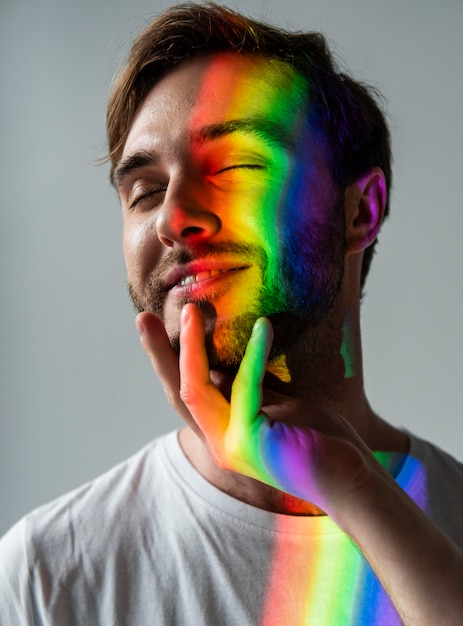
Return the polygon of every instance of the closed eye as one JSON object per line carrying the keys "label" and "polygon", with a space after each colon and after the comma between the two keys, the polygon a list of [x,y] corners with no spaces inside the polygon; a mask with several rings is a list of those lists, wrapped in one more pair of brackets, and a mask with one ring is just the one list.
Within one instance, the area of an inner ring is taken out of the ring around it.
{"label": "closed eye", "polygon": [[144,192],[140,193],[134,198],[129,206],[129,209],[132,210],[145,201],[149,199],[153,199],[154,197],[158,201],[156,197],[166,192],[166,186],[161,188],[154,188],[148,189]]}
{"label": "closed eye", "polygon": [[216,172],[218,174],[228,171],[236,169],[247,169],[251,170],[264,169],[264,166],[257,164],[239,164],[235,165],[231,165],[221,169]]}

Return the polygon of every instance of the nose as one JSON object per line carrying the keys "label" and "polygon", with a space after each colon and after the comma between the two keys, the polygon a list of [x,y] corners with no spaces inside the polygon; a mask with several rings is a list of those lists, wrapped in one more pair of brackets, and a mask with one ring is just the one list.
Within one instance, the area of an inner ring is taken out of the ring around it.
{"label": "nose", "polygon": [[206,197],[200,197],[200,190],[194,189],[192,185],[184,184],[174,184],[170,181],[165,198],[156,220],[156,229],[159,240],[164,246],[173,247],[177,244],[183,245],[196,243],[212,238],[221,230],[221,219],[208,204]]}

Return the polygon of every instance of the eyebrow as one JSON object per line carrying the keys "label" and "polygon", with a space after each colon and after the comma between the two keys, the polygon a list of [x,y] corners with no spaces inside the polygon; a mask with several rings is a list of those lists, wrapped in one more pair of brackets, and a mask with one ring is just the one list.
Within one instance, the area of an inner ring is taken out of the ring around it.
{"label": "eyebrow", "polygon": [[[289,151],[295,148],[296,141],[290,130],[281,124],[263,117],[245,117],[208,125],[201,128],[193,137],[193,142],[201,145],[206,142],[217,140],[230,135],[243,133],[255,135],[269,144]],[[118,189],[132,172],[143,167],[155,165],[160,158],[154,153],[147,150],[139,150],[134,153],[123,158],[115,168],[111,180],[112,184]]]}
{"label": "eyebrow", "polygon": [[199,130],[198,137],[200,143],[216,140],[228,135],[242,133],[253,134],[264,140],[268,144],[289,150],[294,149],[296,142],[289,129],[277,122],[263,117],[256,116],[254,117],[240,118],[205,126]]}
{"label": "eyebrow", "polygon": [[130,174],[133,171],[144,167],[153,165],[157,163],[159,159],[155,154],[146,150],[139,150],[134,153],[123,158],[115,168],[111,178],[112,184],[117,188],[119,188]]}

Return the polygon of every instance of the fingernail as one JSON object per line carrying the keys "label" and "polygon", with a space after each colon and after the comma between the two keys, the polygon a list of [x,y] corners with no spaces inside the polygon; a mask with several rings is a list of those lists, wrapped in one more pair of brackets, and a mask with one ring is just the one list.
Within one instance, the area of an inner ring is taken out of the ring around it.
{"label": "fingernail", "polygon": [[187,322],[190,316],[189,307],[185,306],[182,308],[181,315],[181,323],[184,324]]}
{"label": "fingernail", "polygon": [[136,321],[136,326],[140,336],[140,338],[142,338],[145,331],[145,329],[142,323],[136,317],[135,323]]}
{"label": "fingernail", "polygon": [[258,337],[262,333],[264,325],[263,318],[258,318],[254,324],[252,332],[252,335]]}

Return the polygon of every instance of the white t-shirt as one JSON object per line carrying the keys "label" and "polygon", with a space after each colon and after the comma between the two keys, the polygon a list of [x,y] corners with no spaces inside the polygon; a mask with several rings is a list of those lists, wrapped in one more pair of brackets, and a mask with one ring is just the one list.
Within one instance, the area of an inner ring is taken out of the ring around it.
{"label": "white t-shirt", "polygon": [[[133,626],[228,626],[297,626],[307,624],[316,626],[393,625],[401,623],[388,598],[357,548],[329,517],[300,517],[273,514],[240,502],[212,486],[191,465],[180,448],[176,432],[153,441],[133,457],[92,482],[27,515],[0,542],[0,624],[7,626],[29,625],[82,626],[128,625]],[[437,448],[412,436],[411,452],[396,480],[463,549],[463,466]]]}

